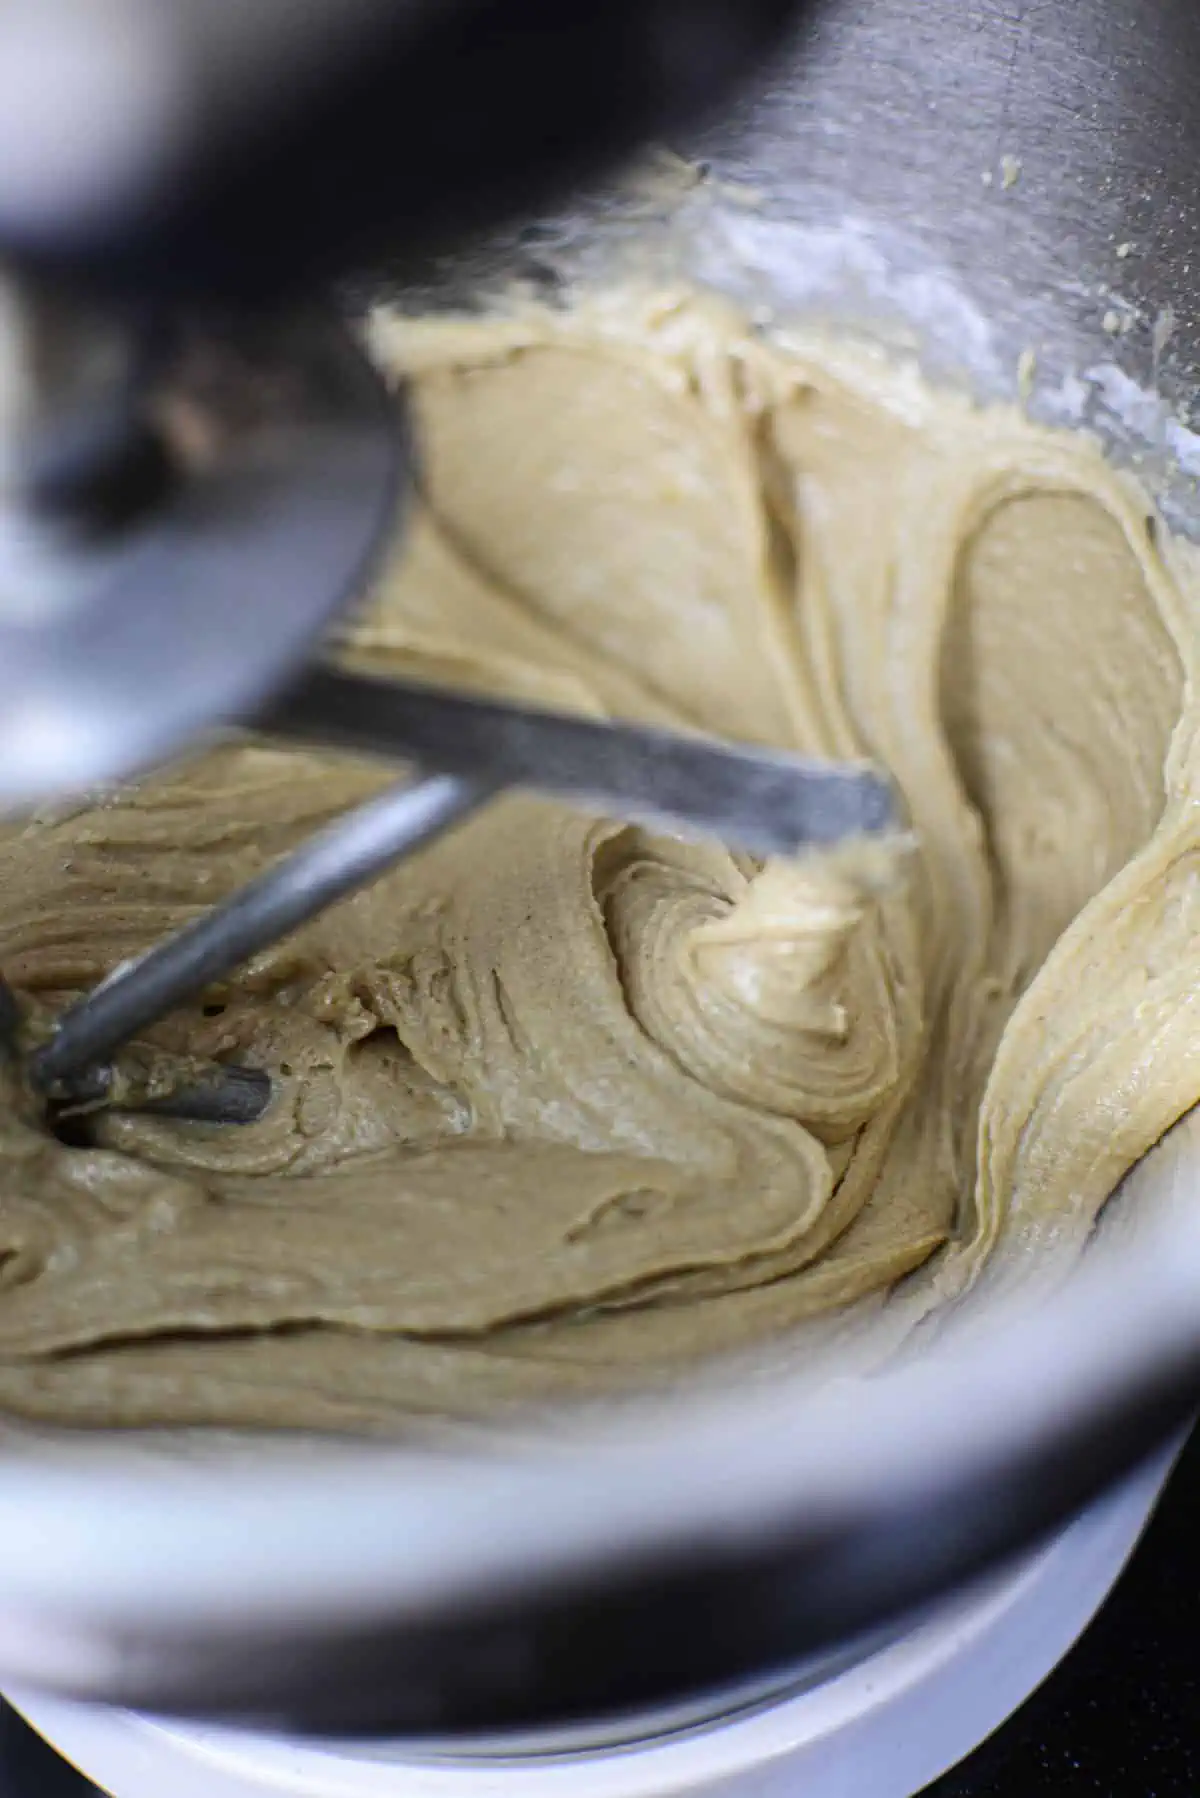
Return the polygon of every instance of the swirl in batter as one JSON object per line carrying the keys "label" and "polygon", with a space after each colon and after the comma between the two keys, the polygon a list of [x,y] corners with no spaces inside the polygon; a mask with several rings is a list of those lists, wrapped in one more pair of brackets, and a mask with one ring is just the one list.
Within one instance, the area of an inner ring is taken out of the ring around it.
{"label": "swirl in batter", "polygon": [[[165,1422],[382,1429],[665,1379],[718,1352],[767,1344],[814,1355],[831,1334],[887,1345],[966,1291],[982,1267],[1065,1269],[1121,1175],[1200,1091],[1196,561],[1089,442],[943,396],[857,351],[765,337],[695,296],[624,297],[479,321],[375,321],[377,353],[411,383],[423,451],[419,516],[343,652],[406,676],[886,765],[907,800],[917,846],[875,885],[833,860],[771,864],[512,797],[165,1023],[144,1048],[265,1065],[280,1095],[261,1125],[229,1131],[112,1115],[88,1149],[54,1141],[15,1091],[0,1131],[0,1404],[24,1416],[100,1426]],[[387,778],[376,767],[238,743],[90,807],[12,827],[0,844],[0,965],[33,1006],[54,1008],[222,896]]]}

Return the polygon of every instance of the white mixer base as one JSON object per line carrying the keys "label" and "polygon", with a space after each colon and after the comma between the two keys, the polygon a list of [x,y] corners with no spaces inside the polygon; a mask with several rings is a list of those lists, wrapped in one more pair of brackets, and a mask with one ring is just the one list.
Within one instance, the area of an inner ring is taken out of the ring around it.
{"label": "white mixer base", "polygon": [[165,1724],[135,1714],[73,1705],[22,1692],[7,1694],[11,1703],[69,1760],[116,1798],[339,1798],[665,1798],[674,1793],[699,1798],[822,1798],[910,1798],[977,1747],[1033,1692],[1066,1653],[1103,1602],[1136,1546],[1174,1463],[1175,1448],[1094,1508],[1018,1571],[957,1602],[907,1636],[821,1686],[748,1715],[620,1750],[549,1758],[419,1760],[382,1748],[335,1752],[265,1737]]}

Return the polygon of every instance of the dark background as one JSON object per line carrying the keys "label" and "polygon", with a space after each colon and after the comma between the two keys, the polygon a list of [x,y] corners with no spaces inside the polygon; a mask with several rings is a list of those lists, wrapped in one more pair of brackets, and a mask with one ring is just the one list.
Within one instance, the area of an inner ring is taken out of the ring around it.
{"label": "dark background", "polygon": [[[1034,1698],[971,1761],[930,1789],[924,1798],[1163,1798],[1196,1798],[1200,1791],[1200,1656],[1193,1621],[1200,1609],[1200,1432],[1192,1440],[1143,1544],[1101,1615],[1066,1662]],[[46,1748],[10,1711],[0,1711],[0,1798],[92,1798],[92,1789]]]}

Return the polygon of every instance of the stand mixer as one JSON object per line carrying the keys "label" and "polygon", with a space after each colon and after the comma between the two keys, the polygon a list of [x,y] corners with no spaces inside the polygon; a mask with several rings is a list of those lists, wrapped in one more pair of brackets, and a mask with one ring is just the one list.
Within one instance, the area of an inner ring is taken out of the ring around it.
{"label": "stand mixer", "polygon": [[[968,1335],[954,1354],[883,1378],[847,1413],[838,1394],[753,1394],[625,1436],[567,1429],[555,1452],[469,1469],[391,1451],[242,1483],[232,1468],[163,1476],[137,1514],[137,1555],[115,1522],[130,1480],[115,1463],[89,1470],[90,1515],[74,1507],[74,1469],[0,1481],[0,1598],[4,1665],[77,1696],[331,1729],[488,1732],[635,1708],[829,1647],[963,1580],[1054,1525],[1177,1426],[1195,1400],[1200,1243],[1180,1230],[1137,1253],[1101,1256],[1059,1306],[992,1346]],[[257,481],[278,534],[238,544],[254,582],[187,580],[176,540],[112,658],[128,737],[106,765],[93,734],[29,729],[43,764],[0,751],[0,769],[26,768],[10,803],[119,775],[238,717],[328,739],[337,671],[300,676],[314,642],[363,576],[396,475],[395,450],[378,390],[337,328],[312,315],[281,322],[278,304],[376,251],[376,201],[337,179],[337,245],[309,230],[330,142],[361,151],[405,226],[388,274],[420,303],[469,299],[536,262],[584,271],[618,257],[636,205],[606,199],[486,237],[498,212],[552,202],[554,179],[582,176],[594,156],[692,111],[777,34],[782,6],[694,7],[651,7],[354,6],[365,29],[413,31],[395,65],[368,58],[389,101],[384,123],[359,92],[289,122],[261,112],[268,91],[247,78],[193,174],[188,143],[145,161],[163,121],[199,116],[147,93],[137,107],[88,102],[111,160],[67,154],[51,109],[10,106],[0,39],[0,237],[20,283],[14,303],[33,341],[54,343],[57,308],[69,306],[75,360],[67,455],[35,456],[32,490],[48,494],[60,569],[39,619],[70,602],[80,518],[98,499],[73,445],[119,446],[97,510],[104,519],[158,519],[178,471],[112,417],[112,392],[217,392],[250,407],[230,431],[229,488],[214,477],[200,519]],[[1194,371],[1186,239],[1200,33],[1188,7],[1088,4],[1048,11],[946,0],[840,0],[815,12],[798,59],[695,147],[720,175],[760,194],[760,208],[706,211],[685,267],[746,302],[820,311],[894,335],[988,397],[1028,388],[1041,416],[1102,424],[1113,453],[1144,468],[1174,523],[1196,526],[1185,466],[1195,444],[1179,411]],[[408,842],[461,816],[490,791],[477,749],[459,766],[446,747],[477,729],[498,785],[534,772],[497,758],[504,712],[459,701],[451,737],[408,738],[404,747],[443,772],[403,822]],[[790,793],[836,801],[792,818],[792,843],[887,825],[887,791],[867,773],[787,767]],[[101,990],[75,1058],[68,1017],[40,1065],[49,1099],[100,1068],[137,1023]],[[121,612],[100,619],[82,664],[42,663],[74,678],[68,727],[114,639]],[[699,789],[651,790],[630,780],[620,804],[695,824]],[[325,1605],[314,1572],[336,1522],[349,1541],[370,1545],[369,1572],[338,1551],[338,1602]],[[236,53],[287,97],[276,7],[263,5],[257,54]],[[231,1610],[212,1595],[238,1541],[271,1539]],[[458,228],[481,227],[448,265],[437,263],[430,167]],[[30,627],[13,618],[0,642],[15,712],[34,692],[12,649]],[[105,1568],[79,1630],[63,1625],[65,1581]],[[163,1582],[149,1620],[117,1588],[135,1561]],[[579,59],[540,63],[513,25],[519,12]],[[174,666],[206,680],[154,718],[159,673]],[[48,1601],[22,1563],[53,1545],[64,1584]],[[30,33],[91,11],[43,3],[10,9]],[[476,62],[430,23],[487,22]],[[327,52],[295,33],[296,95]],[[509,163],[489,130],[494,104],[516,130]],[[450,113],[430,71],[453,69],[462,102]],[[613,795],[612,764],[571,791]],[[682,43],[666,105],[661,46]],[[330,892],[357,865],[339,842]],[[195,1564],[169,1562],[184,1521]],[[229,225],[222,238],[191,235],[197,216]],[[658,781],[669,744],[643,742]],[[417,692],[405,694],[406,729],[421,719]]]}

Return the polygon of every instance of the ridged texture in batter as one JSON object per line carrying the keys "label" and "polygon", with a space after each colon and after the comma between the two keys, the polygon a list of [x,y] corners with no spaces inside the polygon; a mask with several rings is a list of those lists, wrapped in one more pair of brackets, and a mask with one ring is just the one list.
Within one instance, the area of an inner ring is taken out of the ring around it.
{"label": "ridged texture in batter", "polygon": [[[904,792],[918,846],[876,887],[831,864],[772,865],[513,798],[282,946],[156,1034],[159,1049],[264,1064],[281,1092],[263,1124],[237,1132],[112,1118],[97,1149],[63,1148],[14,1099],[0,1139],[0,1403],[23,1415],[92,1424],[201,1423],[384,1428],[661,1379],[721,1350],[779,1343],[814,1354],[830,1328],[885,1347],[966,1289],[990,1257],[999,1277],[1058,1276],[1123,1172],[1200,1091],[1194,565],[1090,444],[934,394],[864,356],[816,344],[769,342],[699,299],[625,297],[471,323],[376,321],[378,353],[412,382],[424,457],[418,519],[353,642],[370,664],[570,707],[884,763]],[[0,846],[0,966],[35,1005],[54,1007],[201,910],[381,781],[379,769],[237,745],[98,805],[11,830]]]}

